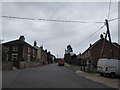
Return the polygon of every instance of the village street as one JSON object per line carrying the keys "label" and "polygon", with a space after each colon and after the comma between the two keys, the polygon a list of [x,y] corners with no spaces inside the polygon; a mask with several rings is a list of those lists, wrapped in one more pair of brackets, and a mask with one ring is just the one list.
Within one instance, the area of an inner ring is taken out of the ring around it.
{"label": "village street", "polygon": [[13,70],[5,71],[2,72],[2,80],[3,78],[2,82],[3,88],[112,88],[99,83],[93,81],[85,78],[83,74],[79,75],[78,75],[74,72],[72,70],[68,69],[68,66],[58,66],[57,63],[53,63],[55,64],[51,64],[43,66],[36,67],[32,68],[24,69]]}

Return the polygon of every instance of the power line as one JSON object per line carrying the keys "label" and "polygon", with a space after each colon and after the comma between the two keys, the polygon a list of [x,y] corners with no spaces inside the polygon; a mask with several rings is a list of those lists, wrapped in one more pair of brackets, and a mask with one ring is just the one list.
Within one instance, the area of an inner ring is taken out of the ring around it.
{"label": "power line", "polygon": [[111,0],[110,0],[109,7],[108,16],[108,20],[110,16],[110,14],[111,4]]}
{"label": "power line", "polygon": [[84,27],[80,28],[80,30],[75,31],[77,30],[73,30],[69,32],[64,33],[50,37],[49,37],[44,40],[48,42],[48,40],[60,38],[61,37],[69,34],[70,36],[71,34],[71,33],[76,32],[80,32],[80,31],[85,29],[83,28],[85,28],[91,25],[91,24]]}
{"label": "power line", "polygon": [[119,19],[120,19],[120,17],[116,18],[108,20],[108,22],[113,21]]}
{"label": "power line", "polygon": [[3,16],[1,17],[8,18],[20,19],[33,20],[37,20],[44,21],[48,21],[61,22],[65,22],[78,23],[105,23],[103,22],[91,22],[79,21],[66,20],[62,20],[52,19],[38,19],[32,18],[20,17],[8,16]]}
{"label": "power line", "polygon": [[84,42],[88,39],[90,38],[100,30],[107,24],[104,24],[103,26],[99,28],[99,29],[89,36],[87,37],[79,43],[73,46],[75,47]]}

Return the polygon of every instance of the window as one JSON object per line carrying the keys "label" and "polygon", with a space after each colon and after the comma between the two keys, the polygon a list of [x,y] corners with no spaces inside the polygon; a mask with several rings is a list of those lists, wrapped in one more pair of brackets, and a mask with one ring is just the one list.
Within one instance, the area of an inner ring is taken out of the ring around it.
{"label": "window", "polygon": [[7,51],[9,51],[9,47],[7,45],[6,50]]}
{"label": "window", "polygon": [[18,46],[13,46],[13,51],[17,51],[18,50]]}
{"label": "window", "polygon": [[29,53],[28,55],[27,58],[28,56],[28,61],[30,61],[31,57]]}
{"label": "window", "polygon": [[12,56],[12,61],[16,61],[17,59],[17,53],[13,53]]}
{"label": "window", "polygon": [[35,50],[33,48],[33,54],[35,54]]}
{"label": "window", "polygon": [[30,54],[30,47],[28,47],[28,51]]}

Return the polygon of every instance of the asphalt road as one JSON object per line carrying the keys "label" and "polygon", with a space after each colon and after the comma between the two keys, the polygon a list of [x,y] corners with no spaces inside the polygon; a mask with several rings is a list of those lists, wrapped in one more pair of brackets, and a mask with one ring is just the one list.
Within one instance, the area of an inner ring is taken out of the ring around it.
{"label": "asphalt road", "polygon": [[2,87],[5,88],[111,88],[109,87],[104,85],[87,79],[82,76],[75,75],[77,74],[71,70],[66,67],[68,66],[59,66],[56,64],[48,64],[50,65],[46,65],[32,68],[24,69],[15,70],[7,71],[3,71],[2,74]]}

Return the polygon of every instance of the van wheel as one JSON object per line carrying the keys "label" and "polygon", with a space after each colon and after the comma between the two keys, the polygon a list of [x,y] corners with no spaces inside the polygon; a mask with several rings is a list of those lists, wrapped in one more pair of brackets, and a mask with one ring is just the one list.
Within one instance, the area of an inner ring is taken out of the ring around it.
{"label": "van wheel", "polygon": [[113,78],[117,77],[116,76],[116,75],[113,71],[111,74],[110,72],[110,77]]}

